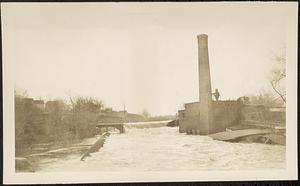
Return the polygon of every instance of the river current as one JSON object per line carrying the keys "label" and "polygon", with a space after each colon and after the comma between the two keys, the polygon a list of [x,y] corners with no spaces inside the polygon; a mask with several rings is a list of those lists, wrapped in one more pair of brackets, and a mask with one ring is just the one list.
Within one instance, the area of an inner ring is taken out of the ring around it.
{"label": "river current", "polygon": [[127,124],[125,133],[121,134],[117,133],[113,133],[107,138],[103,147],[97,152],[93,153],[83,161],[80,161],[80,155],[72,155],[53,161],[49,160],[40,165],[42,172],[55,171],[112,171],[165,171],[180,170],[184,171],[195,170],[252,170],[285,169],[285,146],[253,143],[232,143],[214,140],[207,136],[187,135],[178,132],[178,127],[168,127],[163,123],[143,123]]}

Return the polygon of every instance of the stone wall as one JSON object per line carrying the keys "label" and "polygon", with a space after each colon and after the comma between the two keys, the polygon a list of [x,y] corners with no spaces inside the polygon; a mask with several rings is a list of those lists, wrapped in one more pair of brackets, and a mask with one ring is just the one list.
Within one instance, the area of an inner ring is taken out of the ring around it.
{"label": "stone wall", "polygon": [[[209,127],[209,133],[214,133],[222,131],[225,131],[226,128],[230,126],[239,124],[239,122],[241,118],[241,103],[237,101],[213,101],[212,104],[212,109],[213,113],[212,118],[212,122]],[[180,110],[179,113],[179,131],[181,132],[185,132],[189,134],[200,134],[202,133],[202,129],[200,124],[200,102],[192,102],[194,103],[189,103],[185,105],[185,110]]]}
{"label": "stone wall", "polygon": [[199,126],[200,118],[200,103],[198,102],[192,102],[194,103],[189,103],[185,104],[185,110],[180,110],[179,113],[179,131],[182,132],[193,133],[193,129],[196,134],[198,129],[198,131],[200,130]]}
{"label": "stone wall", "polygon": [[213,104],[213,123],[212,123],[210,131],[213,133],[224,131],[227,127],[235,125],[238,125],[241,119],[241,111],[242,105],[240,102],[236,101],[217,101],[219,102],[214,101]]}
{"label": "stone wall", "polygon": [[179,132],[182,133],[186,132],[184,121],[185,114],[185,110],[179,110],[178,112],[178,116],[179,128]]}
{"label": "stone wall", "polygon": [[241,107],[242,119],[245,120],[250,120],[261,121],[265,121],[265,119],[266,111],[267,111],[263,105],[243,105],[242,109]]}

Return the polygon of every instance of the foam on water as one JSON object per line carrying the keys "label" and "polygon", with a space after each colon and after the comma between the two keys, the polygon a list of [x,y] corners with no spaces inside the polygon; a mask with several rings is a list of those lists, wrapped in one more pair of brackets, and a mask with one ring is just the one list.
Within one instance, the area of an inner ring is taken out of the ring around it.
{"label": "foam on water", "polygon": [[126,133],[122,134],[113,133],[107,139],[103,148],[98,152],[91,154],[91,157],[87,157],[84,161],[80,161],[80,155],[73,156],[48,164],[43,164],[40,171],[125,171],[129,170],[134,171],[162,171],[185,170],[235,170],[280,169],[285,168],[285,146],[281,146],[255,143],[251,144],[239,143],[231,143],[214,140],[207,136],[197,136],[180,134],[177,127],[166,127],[162,124],[161,127],[151,128],[144,127],[140,129],[127,126]]}

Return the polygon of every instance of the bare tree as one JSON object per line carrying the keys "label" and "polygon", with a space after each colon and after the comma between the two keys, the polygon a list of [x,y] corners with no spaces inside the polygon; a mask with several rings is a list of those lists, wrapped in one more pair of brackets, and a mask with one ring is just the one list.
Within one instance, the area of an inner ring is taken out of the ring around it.
{"label": "bare tree", "polygon": [[267,107],[275,107],[282,106],[283,102],[280,98],[279,100],[280,97],[278,97],[276,98],[273,93],[269,91],[262,90],[256,95],[246,95],[250,100],[251,104],[259,105],[263,105]]}
{"label": "bare tree", "polygon": [[269,81],[273,90],[277,93],[284,103],[286,103],[286,92],[285,87],[286,69],[286,59],[285,52],[283,52],[283,54],[279,56],[278,55],[273,58],[273,59],[276,63],[276,67],[272,70],[270,79]]}
{"label": "bare tree", "polygon": [[104,109],[104,105],[103,101],[97,99],[92,97],[84,98],[86,97],[80,97],[72,98],[71,96],[69,97],[71,105],[71,109],[73,112],[88,111],[94,112],[96,113],[100,112]]}
{"label": "bare tree", "polygon": [[91,137],[93,134],[95,126],[98,121],[98,117],[101,112],[105,107],[102,101],[95,98],[89,97],[75,97],[75,98],[70,96],[69,98],[71,103],[70,107],[72,124],[71,129],[72,133],[76,136],[77,139],[81,139],[87,137]]}

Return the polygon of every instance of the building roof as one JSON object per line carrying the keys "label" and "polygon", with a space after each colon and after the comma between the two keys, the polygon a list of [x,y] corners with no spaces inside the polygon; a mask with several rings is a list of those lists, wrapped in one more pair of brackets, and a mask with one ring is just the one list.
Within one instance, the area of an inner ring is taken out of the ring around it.
{"label": "building roof", "polygon": [[37,104],[44,104],[44,101],[42,100],[34,100],[34,103]]}

